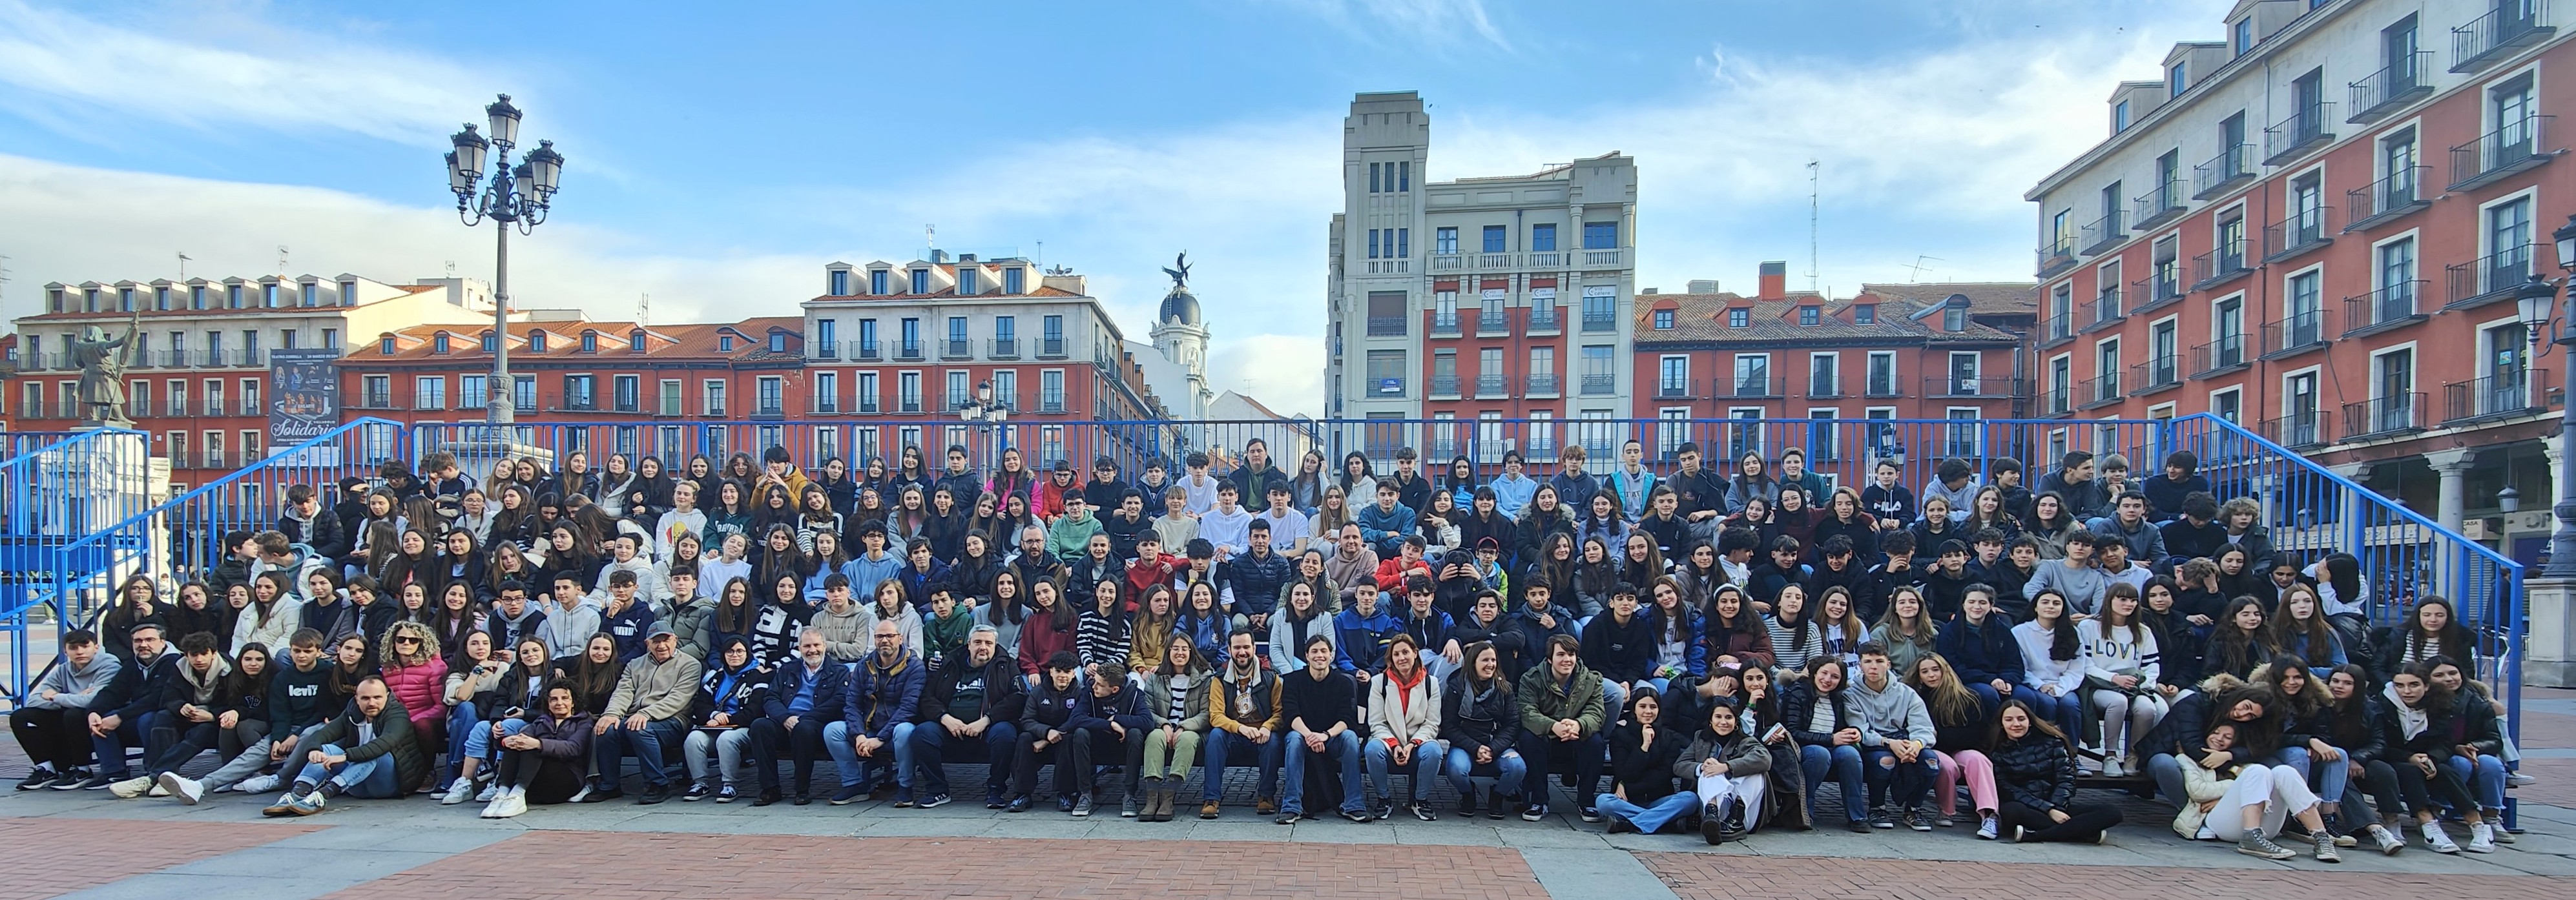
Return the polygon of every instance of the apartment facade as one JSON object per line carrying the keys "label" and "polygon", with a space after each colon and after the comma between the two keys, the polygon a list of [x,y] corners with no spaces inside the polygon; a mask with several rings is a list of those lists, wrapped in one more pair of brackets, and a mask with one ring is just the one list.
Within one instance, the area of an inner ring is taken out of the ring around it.
{"label": "apartment facade", "polygon": [[2576,210],[2576,169],[2553,163],[2569,146],[2558,119],[2576,111],[2563,70],[2576,65],[2563,5],[2538,0],[2240,2],[2224,20],[2224,40],[2176,45],[2159,80],[2122,83],[2110,97],[2110,138],[2040,182],[2026,197],[2039,205],[2040,328],[2034,340],[2042,414],[2069,418],[2160,417],[2207,411],[2240,423],[2527,560],[2537,556],[2549,525],[2514,499],[2549,497],[2561,373],[2516,309],[2515,290],[2534,275],[2556,275],[2549,233]]}
{"label": "apartment facade", "polygon": [[[1633,370],[1626,364],[1634,329],[1636,168],[1634,159],[1617,153],[1551,166],[1529,175],[1434,180],[1429,162],[1430,122],[1418,93],[1359,93],[1345,118],[1343,169],[1345,209],[1332,218],[1329,235],[1327,417],[1339,419],[1613,419],[1632,415]],[[1401,429],[1371,429],[1366,446],[1391,453]]]}
{"label": "apartment facade", "polygon": [[218,476],[270,453],[269,411],[264,402],[272,350],[342,349],[354,336],[422,323],[488,323],[493,310],[489,288],[477,280],[446,278],[396,286],[351,274],[306,275],[46,284],[44,312],[15,320],[20,347],[10,400],[16,429],[37,430],[73,429],[84,415],[76,397],[80,372],[71,360],[70,345],[87,325],[120,335],[130,323],[138,323],[126,371],[127,413],[153,440],[153,452],[171,458],[174,481],[185,486]]}

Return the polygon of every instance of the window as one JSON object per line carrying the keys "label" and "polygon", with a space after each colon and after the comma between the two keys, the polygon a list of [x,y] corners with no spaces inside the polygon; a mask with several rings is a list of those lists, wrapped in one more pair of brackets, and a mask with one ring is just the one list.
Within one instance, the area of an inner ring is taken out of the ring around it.
{"label": "window", "polygon": [[1531,225],[1531,231],[1529,249],[1536,252],[1552,252],[1557,250],[1557,226],[1553,223],[1540,223]]}
{"label": "window", "polygon": [[1684,397],[1688,395],[1690,382],[1688,355],[1673,354],[1660,357],[1658,374],[1657,391],[1659,397]]}
{"label": "window", "polygon": [[1586,345],[1581,348],[1583,370],[1582,375],[1582,393],[1589,395],[1605,395],[1615,392],[1616,387],[1615,356],[1613,347],[1605,345]]}
{"label": "window", "polygon": [[1409,192],[1409,180],[1410,174],[1409,161],[1403,161],[1395,164],[1397,171],[1397,181],[1396,192]]}
{"label": "window", "polygon": [[1402,336],[1406,334],[1408,322],[1407,295],[1402,291],[1373,291],[1368,294],[1366,327],[1368,336]]}
{"label": "window", "polygon": [[856,394],[854,398],[854,411],[862,413],[875,413],[879,411],[880,375],[874,371],[862,371],[857,374]]}
{"label": "window", "polygon": [[886,270],[871,270],[869,274],[869,293],[876,295],[885,295],[890,293],[890,273]]}
{"label": "window", "polygon": [[2292,277],[2289,281],[2285,304],[2285,348],[2306,345],[2320,339],[2322,329],[2320,284],[2321,274],[2313,270]]}
{"label": "window", "polygon": [[958,271],[957,293],[963,295],[972,295],[981,293],[980,286],[980,270],[973,268],[960,267]]}
{"label": "window", "polygon": [[1435,255],[1454,255],[1459,253],[1458,240],[1458,229],[1454,227],[1440,227],[1435,230]]}
{"label": "window", "polygon": [[1653,328],[1657,330],[1672,330],[1675,326],[1675,310],[1667,309],[1653,310]]}
{"label": "window", "polygon": [[971,374],[963,370],[951,370],[946,373],[946,409],[956,409],[964,407],[973,397],[970,387]]}
{"label": "window", "polygon": [[2246,238],[2243,212],[2240,208],[2218,223],[2214,240],[2218,251],[2217,272],[2230,272],[2244,267],[2245,242]]}
{"label": "window", "polygon": [[357,305],[357,281],[344,281],[339,284],[338,305],[346,307]]}
{"label": "window", "polygon": [[995,336],[997,340],[1006,343],[1014,342],[1016,338],[1016,317],[1011,315],[1002,315],[995,318]]}
{"label": "window", "polygon": [[1810,356],[1809,397],[1830,397],[1841,396],[1838,381],[1838,355],[1833,353],[1815,353]]}
{"label": "window", "polygon": [[1051,369],[1040,372],[1040,396],[1041,412],[1062,412],[1066,409],[1064,372],[1062,370]]}
{"label": "window", "polygon": [[1554,363],[1555,348],[1546,346],[1530,347],[1529,372],[1533,379],[1544,377],[1552,379],[1556,371]]}
{"label": "window", "polygon": [[246,378],[239,381],[243,400],[243,414],[250,415],[262,414],[260,402],[260,392],[264,379],[256,378]]}
{"label": "window", "polygon": [[702,382],[702,415],[719,417],[727,415],[726,390],[727,386],[725,380],[709,379]]}
{"label": "window", "polygon": [[264,283],[261,287],[261,307],[266,308],[277,308],[280,304],[280,298],[279,285],[275,283]]}
{"label": "window", "polygon": [[1853,306],[1853,323],[1863,325],[1876,324],[1876,303],[1861,303]]}
{"label": "window", "polygon": [[2124,98],[2113,106],[2111,127],[2115,134],[2126,130],[2131,122],[2130,102]]}
{"label": "window", "polygon": [[543,331],[531,331],[528,337],[528,351],[535,353],[547,353],[547,333]]}
{"label": "window", "polygon": [[2187,61],[2177,61],[2168,69],[2168,83],[2169,97],[2179,97],[2188,89],[2187,66]]}
{"label": "window", "polygon": [[916,318],[903,318],[900,323],[900,351],[899,356],[918,359],[922,354],[920,320]]}
{"label": "window", "polygon": [[1770,392],[1770,380],[1768,366],[1770,358],[1768,354],[1736,354],[1734,358],[1735,396],[1767,396]]}
{"label": "window", "polygon": [[1479,352],[1478,385],[1476,394],[1486,397],[1507,396],[1509,392],[1504,383],[1505,373],[1504,350],[1500,348],[1482,348]]}
{"label": "window", "polygon": [[2241,390],[2233,388],[2212,393],[2210,399],[2210,409],[2213,415],[2231,423],[2242,424]]}
{"label": "window", "polygon": [[191,286],[189,290],[189,309],[194,310],[206,310],[207,294],[205,286]]}
{"label": "window", "polygon": [[532,410],[537,408],[536,376],[532,375],[514,375],[512,387],[514,408]]}
{"label": "window", "polygon": [[1498,225],[1488,225],[1483,227],[1482,253],[1500,253],[1506,251],[1506,226]]}
{"label": "window", "polygon": [[2379,280],[2373,322],[2386,322],[2414,315],[2416,296],[2416,256],[2414,238],[2408,237],[2378,247],[2377,276]]}
{"label": "window", "polygon": [[1382,192],[1385,181],[1380,175],[1386,164],[1373,162],[1368,164],[1368,185],[1367,192],[1372,193]]}
{"label": "window", "polygon": [[901,412],[917,413],[922,411],[922,394],[921,375],[917,372],[902,372],[898,377],[899,408]]}
{"label": "window", "polygon": [[995,402],[1014,411],[1021,409],[1017,379],[1018,374],[1017,370],[998,370],[992,374]]}
{"label": "window", "polygon": [[1402,397],[1405,393],[1405,352],[1401,350],[1373,350],[1368,352],[1365,371],[1368,379],[1368,395],[1375,397]]}
{"label": "window", "polygon": [[223,467],[227,465],[224,454],[224,437],[222,431],[205,431],[204,436],[205,451],[204,462],[207,467]]}
{"label": "window", "polygon": [[382,355],[390,356],[398,353],[397,338],[393,335],[387,334],[380,338],[378,352]]}
{"label": "window", "polygon": [[1584,249],[1616,249],[1619,245],[1619,224],[1615,222],[1583,222]]}
{"label": "window", "polygon": [[1815,326],[1821,322],[1820,307],[1813,305],[1803,305],[1798,308],[1799,325],[1804,326]]}
{"label": "window", "polygon": [[1616,330],[1616,286],[1586,286],[1583,290],[1583,330],[1588,332]]}
{"label": "window", "polygon": [[[817,319],[815,323],[814,344],[822,349],[826,358],[837,358],[837,321],[833,319]],[[635,349],[642,350],[642,337],[640,333],[635,337]]]}
{"label": "window", "polygon": [[595,375],[564,375],[562,404],[565,409],[574,410],[593,410],[597,408],[595,389]]}
{"label": "window", "polygon": [[2405,429],[2414,426],[2414,390],[2415,378],[2414,355],[2412,349],[2399,349],[2380,354],[2373,358],[2373,392],[2368,429],[2373,432],[2385,432]]}
{"label": "window", "polygon": [[837,269],[829,273],[827,293],[832,296],[848,296],[850,285],[850,271]]}
{"label": "window", "polygon": [[242,309],[244,304],[244,296],[242,286],[238,284],[228,284],[226,288],[226,309]]}
{"label": "window", "polygon": [[1042,322],[1042,338],[1048,342],[1059,343],[1064,339],[1064,316],[1051,314],[1043,317]]}
{"label": "window", "polygon": [[441,376],[425,376],[416,378],[415,393],[415,409],[432,410],[447,408],[445,391],[446,379]]}
{"label": "window", "polygon": [[616,411],[625,412],[637,412],[640,408],[640,376],[629,374],[619,374],[612,377],[613,400]]}
{"label": "window", "polygon": [[1400,228],[1395,230],[1396,239],[1394,257],[1400,259],[1409,258],[1409,228]]}
{"label": "window", "polygon": [[1967,323],[1968,311],[1963,307],[1953,306],[1945,309],[1943,316],[1943,331],[1948,332],[1964,332]]}
{"label": "window", "polygon": [[1449,397],[1455,397],[1461,395],[1461,387],[1458,380],[1457,365],[1457,356],[1454,350],[1435,351],[1432,367],[1430,390],[1432,394]]}
{"label": "window", "polygon": [[1727,311],[1727,319],[1729,328],[1744,328],[1749,327],[1749,310],[1742,308],[1732,308]]}
{"label": "window", "polygon": [[2254,21],[2252,15],[2232,23],[2233,41],[2233,54],[2241,55],[2249,51],[2254,43]]}
{"label": "window", "polygon": [[1005,294],[1017,295],[1026,293],[1025,278],[1025,269],[1020,267],[1011,267],[1003,270],[1003,290]]}
{"label": "window", "polygon": [[580,351],[586,353],[595,353],[598,349],[597,333],[590,331],[585,331],[580,338]]}
{"label": "window", "polygon": [[[362,377],[361,405],[367,408],[382,409],[391,407],[390,375],[369,374]],[[185,395],[185,382],[173,381],[169,383],[169,412],[174,415],[184,415]]]}
{"label": "window", "polygon": [[718,347],[720,352],[729,353],[734,351],[735,347],[735,339],[732,334],[719,335]]}
{"label": "window", "polygon": [[771,352],[786,352],[787,337],[785,333],[774,331],[769,335],[768,348]]}
{"label": "window", "polygon": [[756,383],[758,407],[755,414],[764,415],[780,415],[783,411],[783,376],[760,376]]}
{"label": "window", "polygon": [[2415,85],[2420,74],[2417,70],[2415,54],[2419,44],[2417,15],[2409,14],[2396,23],[2382,30],[2383,63],[2389,70],[2384,83],[2392,89],[2383,92],[2382,99],[2403,88]]}
{"label": "window", "polygon": [[930,293],[930,272],[926,269],[912,269],[910,273],[910,293],[917,294],[925,294]]}

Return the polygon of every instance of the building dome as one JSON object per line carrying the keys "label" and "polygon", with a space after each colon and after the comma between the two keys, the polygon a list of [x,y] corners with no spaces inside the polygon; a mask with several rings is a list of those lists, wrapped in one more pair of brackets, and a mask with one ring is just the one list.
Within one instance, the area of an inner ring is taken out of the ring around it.
{"label": "building dome", "polygon": [[1195,327],[1204,324],[1198,300],[1186,290],[1176,286],[1162,301],[1157,316],[1157,323],[1171,322],[1177,319],[1180,324]]}

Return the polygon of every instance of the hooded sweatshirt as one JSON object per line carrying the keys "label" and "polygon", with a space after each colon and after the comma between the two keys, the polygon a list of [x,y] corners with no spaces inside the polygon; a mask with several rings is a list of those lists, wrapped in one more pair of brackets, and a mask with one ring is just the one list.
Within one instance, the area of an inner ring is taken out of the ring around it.
{"label": "hooded sweatshirt", "polygon": [[1873,691],[1866,677],[1854,676],[1849,685],[1850,706],[1860,713],[1862,738],[1861,743],[1866,746],[1882,746],[1892,739],[1919,741],[1928,746],[1937,738],[1936,728],[1926,706],[1918,693],[1891,675],[1883,689]]}
{"label": "hooded sweatshirt", "polygon": [[[67,709],[88,709],[100,692],[114,682],[124,666],[123,661],[111,653],[99,652],[86,667],[75,668],[67,661],[47,672],[30,693],[27,705],[34,708]],[[50,699],[40,699],[43,690],[52,690],[56,695]]]}

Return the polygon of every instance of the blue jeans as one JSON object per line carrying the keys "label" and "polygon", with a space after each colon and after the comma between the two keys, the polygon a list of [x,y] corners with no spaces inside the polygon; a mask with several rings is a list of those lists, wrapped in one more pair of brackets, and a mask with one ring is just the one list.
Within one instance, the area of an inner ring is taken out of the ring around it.
{"label": "blue jeans", "polygon": [[902,742],[890,740],[889,747],[880,749],[875,755],[864,758],[859,756],[853,743],[854,739],[843,720],[825,724],[822,734],[825,747],[835,762],[841,785],[845,788],[862,785],[873,785],[897,766],[896,753]]}
{"label": "blue jeans", "polygon": [[[363,761],[349,761],[333,766],[306,761],[290,783],[297,785],[311,784],[317,788],[326,781],[338,785],[346,796],[364,799],[377,799],[399,797],[401,792],[397,785],[397,772],[391,755],[387,754]],[[340,745],[326,744],[313,749],[332,756],[342,755],[346,752]]]}
{"label": "blue jeans", "polygon": [[2501,809],[2504,804],[2506,773],[2501,760],[2493,755],[2479,754],[2473,762],[2465,757],[2454,755],[2444,761],[2469,787],[2471,796],[2483,809]]}
{"label": "blue jeans", "polygon": [[1292,731],[1280,733],[1280,737],[1297,745],[1285,751],[1286,786],[1280,809],[1283,814],[1303,812],[1304,774],[1311,758],[1320,758],[1319,763],[1334,766],[1343,789],[1342,811],[1358,813],[1365,810],[1365,792],[1362,788],[1360,739],[1355,732],[1345,731],[1337,737],[1327,739],[1322,752],[1308,751],[1301,736]]}
{"label": "blue jeans", "polygon": [[1865,768],[1872,805],[1887,801],[1899,809],[1911,811],[1919,808],[1938,772],[1938,759],[1928,748],[1912,764],[1899,761],[1891,750],[1870,747],[1866,754],[1869,763]]}
{"label": "blue jeans", "polygon": [[1276,797],[1285,748],[1295,739],[1292,733],[1276,731],[1268,742],[1257,744],[1239,734],[1211,728],[1203,745],[1205,771],[1202,796],[1204,801],[1215,801],[1221,797],[1225,769],[1238,755],[1251,757],[1259,771],[1256,792],[1257,799]]}
{"label": "blue jeans", "polygon": [[958,737],[951,735],[945,727],[932,723],[920,727],[900,726],[898,730],[910,729],[906,738],[899,743],[898,765],[908,771],[918,766],[918,782],[923,796],[949,793],[949,783],[944,768],[947,751],[952,744],[961,748],[979,743],[984,747],[988,764],[987,793],[999,795],[1007,793],[1019,731],[1014,721],[989,722],[981,737]]}
{"label": "blue jeans", "polygon": [[[2017,687],[2014,696],[2026,701],[2040,717],[2056,724],[2064,734],[2079,736],[2083,735],[2083,703],[2077,694],[2053,696],[2026,687]],[[1990,686],[1970,685],[1972,693],[1977,693],[1980,700],[1988,704],[1984,708],[1990,711],[1998,709],[2000,702],[1988,698],[1993,692]]]}
{"label": "blue jeans", "polygon": [[1474,755],[1470,750],[1454,748],[1448,752],[1444,771],[1454,788],[1464,797],[1472,796],[1473,778],[1488,777],[1493,781],[1493,793],[1498,797],[1519,795],[1527,768],[1517,750],[1506,750],[1488,765],[1494,774],[1482,776],[1475,774]]}
{"label": "blue jeans", "polygon": [[2346,761],[2320,764],[2313,760],[2310,748],[2303,746],[2282,747],[2281,756],[2284,764],[2297,772],[2316,793],[2327,802],[2340,802],[2349,781],[2350,767]]}
{"label": "blue jeans", "polygon": [[[492,728],[484,726],[492,723],[482,723],[469,730],[460,743],[464,754],[469,757],[491,761],[497,759],[497,753],[493,752]],[[523,718],[500,719],[497,724],[504,736],[519,734],[529,724]]]}
{"label": "blue jeans", "polygon": [[478,710],[471,701],[463,701],[450,707],[446,719],[447,737],[446,746],[448,761],[439,778],[441,788],[453,778],[463,759],[468,758],[466,745],[473,732],[477,730],[480,723]]}
{"label": "blue jeans", "polygon": [[1443,746],[1437,741],[1426,742],[1413,748],[1413,754],[1409,765],[1396,765],[1393,760],[1393,751],[1384,741],[1370,740],[1364,744],[1364,755],[1371,792],[1374,796],[1391,801],[1391,771],[1408,775],[1410,799],[1416,802],[1429,802],[1434,777],[1439,771],[1443,755]]}
{"label": "blue jeans", "polygon": [[677,743],[683,739],[687,730],[678,720],[649,720],[643,729],[628,729],[622,721],[606,732],[595,736],[595,761],[601,787],[617,791],[622,780],[624,759],[631,751],[637,762],[639,772],[649,785],[668,788],[674,780],[666,765],[663,749],[664,743]]}
{"label": "blue jeans", "polygon": [[914,750],[911,738],[920,729],[918,723],[904,722],[895,725],[889,739],[895,766],[895,779],[899,789],[907,791],[913,786],[914,770]]}
{"label": "blue jeans", "polygon": [[1833,746],[1807,745],[1799,748],[1801,755],[1801,766],[1808,788],[1806,799],[1810,816],[1814,815],[1819,789],[1829,773],[1840,786],[1847,817],[1850,821],[1865,821],[1867,817],[1866,795],[1861,748],[1856,745],[1841,745]]}
{"label": "blue jeans", "polygon": [[[130,773],[124,751],[125,746],[144,746],[144,735],[149,735],[149,724],[161,714],[157,712],[146,712],[123,722],[107,735],[90,735],[98,773],[109,777],[122,778]],[[80,717],[75,727],[86,729],[86,717]]]}
{"label": "blue jeans", "polygon": [[1650,806],[1640,806],[1610,793],[1598,794],[1594,804],[1601,813],[1627,819],[1643,833],[1654,833],[1667,824],[1697,808],[1697,794],[1689,790],[1667,795]]}

